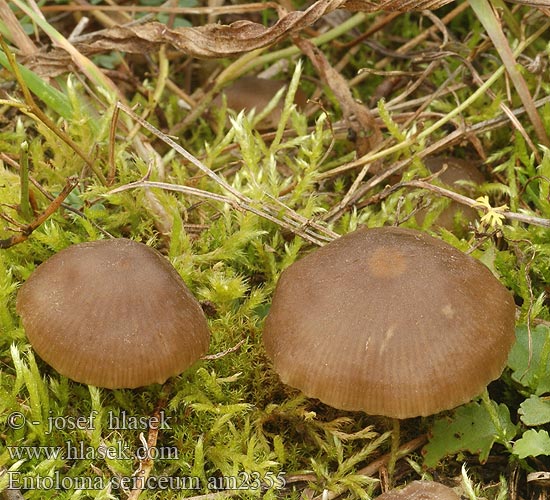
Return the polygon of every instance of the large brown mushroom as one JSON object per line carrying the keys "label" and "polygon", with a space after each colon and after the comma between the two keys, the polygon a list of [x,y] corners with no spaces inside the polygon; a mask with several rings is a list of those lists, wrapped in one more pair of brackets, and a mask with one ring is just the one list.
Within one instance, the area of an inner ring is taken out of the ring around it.
{"label": "large brown mushroom", "polygon": [[63,250],[38,267],[18,292],[17,310],[20,315],[29,340],[40,357],[63,375],[79,382],[106,388],[131,388],[163,382],[168,378],[182,372],[208,350],[209,332],[202,309],[172,265],[159,253],[146,245],[126,239],[115,239],[74,245]]}
{"label": "large brown mushroom", "polygon": [[515,306],[511,295],[483,264],[446,243],[421,232],[402,228],[389,227],[356,231],[340,238],[295,263],[283,272],[276,289],[271,309],[265,323],[264,344],[275,368],[284,382],[337,408],[399,418],[430,415],[463,404],[482,392],[488,383],[500,376],[514,340]]}
{"label": "large brown mushroom", "polygon": [[263,339],[266,351],[282,381],[336,408],[348,410],[361,410],[372,415],[381,415],[397,419],[429,415],[461,405],[481,393],[489,382],[499,377],[506,363],[509,350],[514,342],[515,306],[511,295],[483,264],[446,243],[419,231],[393,227],[360,230],[341,237],[293,264],[282,273],[274,294],[271,309],[266,319]]}

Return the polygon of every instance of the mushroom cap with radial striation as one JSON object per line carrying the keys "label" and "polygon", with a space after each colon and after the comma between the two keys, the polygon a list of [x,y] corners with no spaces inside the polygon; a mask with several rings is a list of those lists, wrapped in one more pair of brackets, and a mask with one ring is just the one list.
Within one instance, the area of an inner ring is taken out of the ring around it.
{"label": "mushroom cap with radial striation", "polygon": [[121,238],[73,245],[61,251],[39,266],[20,289],[17,298],[17,309],[30,342],[40,357],[63,375],[79,382],[106,388],[132,388],[163,382],[168,378],[184,371],[207,351],[209,343],[209,330],[201,307],[170,263],[157,251],[143,244]]}
{"label": "mushroom cap with radial striation", "polygon": [[400,418],[430,415],[463,404],[482,392],[488,383],[500,376],[515,338],[515,305],[510,293],[483,264],[446,243],[419,231],[401,228],[388,227],[359,230],[339,238],[291,265],[281,274],[265,324],[263,337],[266,351],[283,382],[336,408],[348,410],[361,410],[369,414]]}

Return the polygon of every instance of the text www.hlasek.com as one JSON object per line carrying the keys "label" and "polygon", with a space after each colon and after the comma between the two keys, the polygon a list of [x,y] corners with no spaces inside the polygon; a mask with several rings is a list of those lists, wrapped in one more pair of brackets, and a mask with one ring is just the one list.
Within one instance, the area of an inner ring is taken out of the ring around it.
{"label": "text www.hlasek.com", "polygon": [[102,444],[97,447],[89,446],[82,442],[75,444],[70,441],[66,441],[64,446],[8,446],[7,449],[12,460],[31,459],[51,459],[80,460],[102,460],[106,459],[117,460],[131,459],[135,458],[141,460],[153,459],[176,460],[178,457],[178,451],[177,447],[153,447],[141,446],[132,454],[129,447],[120,442],[115,445],[108,445]]}

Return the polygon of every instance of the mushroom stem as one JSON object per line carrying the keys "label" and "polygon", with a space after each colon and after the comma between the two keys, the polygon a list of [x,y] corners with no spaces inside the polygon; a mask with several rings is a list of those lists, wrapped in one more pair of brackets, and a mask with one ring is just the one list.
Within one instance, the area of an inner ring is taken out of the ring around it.
{"label": "mushroom stem", "polygon": [[400,443],[400,420],[396,418],[392,418],[392,437],[391,444],[390,455],[387,468],[389,485],[390,489],[393,485],[393,476],[397,459],[398,459]]}

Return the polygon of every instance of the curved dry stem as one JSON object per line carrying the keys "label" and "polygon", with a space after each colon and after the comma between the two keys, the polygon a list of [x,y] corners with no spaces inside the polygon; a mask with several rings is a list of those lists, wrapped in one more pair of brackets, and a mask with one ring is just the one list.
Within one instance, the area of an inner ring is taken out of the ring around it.
{"label": "curved dry stem", "polygon": [[527,112],[539,141],[546,146],[550,148],[550,140],[546,132],[541,118],[535,106],[524,78],[517,68],[517,63],[513,52],[510,47],[492,7],[488,0],[468,0],[469,3],[479,20],[486,30],[502,60],[505,67]]}

